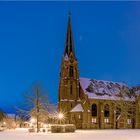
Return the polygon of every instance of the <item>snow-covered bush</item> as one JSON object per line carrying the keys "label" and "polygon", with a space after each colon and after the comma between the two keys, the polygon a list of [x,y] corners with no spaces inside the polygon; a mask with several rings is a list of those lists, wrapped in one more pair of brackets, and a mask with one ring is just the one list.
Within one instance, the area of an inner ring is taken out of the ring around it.
{"label": "snow-covered bush", "polygon": [[4,128],[0,126],[0,131],[4,131]]}
{"label": "snow-covered bush", "polygon": [[64,125],[52,125],[51,128],[51,132],[54,133],[64,133],[65,132],[65,128]]}
{"label": "snow-covered bush", "polygon": [[29,127],[28,132],[35,132],[35,129],[34,128],[30,128]]}
{"label": "snow-covered bush", "polygon": [[70,125],[66,125],[65,128],[65,132],[75,132],[76,128],[75,125],[71,124]]}
{"label": "snow-covered bush", "polygon": [[67,124],[65,125],[52,125],[51,128],[51,132],[54,133],[64,133],[71,132],[75,132],[76,128],[75,125],[71,124]]}

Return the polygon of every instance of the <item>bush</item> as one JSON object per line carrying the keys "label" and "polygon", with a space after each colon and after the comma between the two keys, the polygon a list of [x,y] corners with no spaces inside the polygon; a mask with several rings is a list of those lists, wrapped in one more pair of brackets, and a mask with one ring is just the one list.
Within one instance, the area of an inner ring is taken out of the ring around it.
{"label": "bush", "polygon": [[46,132],[46,129],[42,129],[42,132]]}
{"label": "bush", "polygon": [[63,125],[52,125],[51,128],[51,132],[54,133],[64,133],[65,131],[65,129]]}
{"label": "bush", "polygon": [[76,129],[75,125],[66,125],[65,128],[65,132],[75,132]]}
{"label": "bush", "polygon": [[69,124],[65,125],[52,125],[51,128],[51,132],[54,133],[64,133],[71,132],[75,132],[76,128],[75,125]]}
{"label": "bush", "polygon": [[2,127],[0,127],[0,131],[4,131],[4,128]]}
{"label": "bush", "polygon": [[29,127],[28,132],[35,132],[35,129],[34,128],[30,128]]}

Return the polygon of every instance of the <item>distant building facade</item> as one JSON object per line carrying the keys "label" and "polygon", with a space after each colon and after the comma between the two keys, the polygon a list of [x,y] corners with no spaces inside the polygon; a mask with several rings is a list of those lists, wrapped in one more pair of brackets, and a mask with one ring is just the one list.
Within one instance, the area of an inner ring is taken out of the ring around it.
{"label": "distant building facade", "polygon": [[[69,15],[68,20],[68,24],[66,36],[65,48],[60,69],[60,75],[58,105],[58,111],[65,113],[66,119],[62,123],[70,123],[75,124],[77,128],[82,129],[98,129],[121,128],[140,128],[140,96],[139,98],[140,90],[140,86],[132,88],[128,87],[128,85],[121,83],[116,82],[99,80],[86,78],[80,78],[79,73],[78,67],[78,63],[77,59],[75,55],[73,38],[72,37],[72,33],[71,20]],[[117,107],[118,101],[122,106],[123,107]],[[123,95],[124,99],[122,102],[120,100]],[[120,115],[120,112],[123,112],[123,115]],[[127,109],[123,109],[126,105]],[[127,114],[128,111],[131,114]],[[129,107],[130,103],[132,105]]]}

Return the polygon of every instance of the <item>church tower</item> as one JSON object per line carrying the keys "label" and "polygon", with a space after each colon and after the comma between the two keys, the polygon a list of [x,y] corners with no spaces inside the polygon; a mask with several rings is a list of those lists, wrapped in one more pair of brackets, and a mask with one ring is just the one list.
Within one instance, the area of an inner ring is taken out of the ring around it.
{"label": "church tower", "polygon": [[68,21],[66,37],[65,47],[60,70],[60,79],[59,86],[58,109],[59,112],[63,112],[67,114],[67,118],[69,115],[69,113],[72,108],[76,105],[79,98],[79,80],[78,63],[75,54],[74,48],[74,44],[72,36],[72,32],[71,21],[70,14],[68,17]]}

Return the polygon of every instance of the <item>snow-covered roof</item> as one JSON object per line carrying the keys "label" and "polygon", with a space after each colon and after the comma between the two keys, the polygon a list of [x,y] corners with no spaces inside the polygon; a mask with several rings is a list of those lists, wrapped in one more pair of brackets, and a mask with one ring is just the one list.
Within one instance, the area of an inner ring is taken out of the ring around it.
{"label": "snow-covered roof", "polygon": [[83,112],[84,110],[81,104],[77,104],[70,112]]}
{"label": "snow-covered roof", "polygon": [[7,117],[12,118],[13,118],[17,115],[15,114],[7,114]]}
{"label": "snow-covered roof", "polygon": [[138,96],[140,95],[140,85],[138,85],[131,88],[135,93],[137,97]]}
{"label": "snow-covered roof", "polygon": [[[109,81],[100,80],[84,78],[80,78],[80,84],[82,88],[84,91],[84,93],[88,95],[88,98],[93,99],[108,99],[113,100],[119,98],[117,97],[121,97],[125,94],[125,99],[127,100],[128,98],[128,100],[132,98],[133,98],[130,92],[128,85],[127,85],[124,83],[115,82]],[[122,92],[123,90],[123,95],[122,94],[121,90]]]}
{"label": "snow-covered roof", "polygon": [[140,94],[140,90],[136,90],[135,93],[139,95]]}

